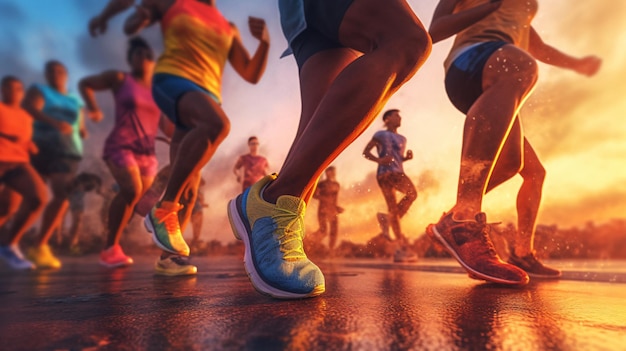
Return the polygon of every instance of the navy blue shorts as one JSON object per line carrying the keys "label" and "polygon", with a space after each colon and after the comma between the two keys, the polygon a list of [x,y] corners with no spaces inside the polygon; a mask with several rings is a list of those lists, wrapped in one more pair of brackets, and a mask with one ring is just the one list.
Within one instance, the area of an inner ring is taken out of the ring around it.
{"label": "navy blue shorts", "polygon": [[189,126],[183,125],[177,114],[177,104],[181,97],[187,92],[198,91],[208,95],[219,104],[221,103],[215,94],[212,93],[202,87],[187,79],[174,75],[162,73],[158,73],[153,76],[152,91],[153,99],[162,112],[173,122],[178,129],[185,130],[189,130]]}
{"label": "navy blue shorts", "polygon": [[446,73],[445,84],[447,94],[450,100],[458,110],[466,114],[471,107],[483,92],[482,87],[482,76],[484,67],[491,55],[503,46],[509,43],[502,41],[491,41],[482,43],[471,48],[455,59]]}
{"label": "navy blue shorts", "polygon": [[304,0],[304,9],[307,26],[307,28],[295,38],[291,44],[291,48],[299,68],[301,69],[306,60],[315,54],[322,51],[337,48],[346,47],[339,42],[339,28],[346,12],[354,0]]}

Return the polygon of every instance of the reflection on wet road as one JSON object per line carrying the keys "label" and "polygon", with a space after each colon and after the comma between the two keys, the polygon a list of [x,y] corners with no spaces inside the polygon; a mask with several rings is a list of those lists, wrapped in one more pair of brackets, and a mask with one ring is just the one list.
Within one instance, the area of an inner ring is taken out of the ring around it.
{"label": "reflection on wet road", "polygon": [[[602,282],[572,281],[533,282],[525,288],[505,288],[472,280],[451,270],[416,269],[412,266],[395,266],[381,261],[320,263],[327,280],[327,292],[319,298],[295,301],[272,300],[256,293],[249,283],[239,260],[233,257],[197,259],[200,275],[188,278],[161,278],[152,275],[152,260],[138,257],[139,263],[129,269],[109,271],[97,266],[95,257],[71,260],[61,271],[23,274],[0,271],[0,337],[2,350],[55,350],[72,349],[149,350],[170,349],[193,350],[421,350],[618,350],[626,347],[626,284]],[[440,267],[454,267],[444,261]]]}

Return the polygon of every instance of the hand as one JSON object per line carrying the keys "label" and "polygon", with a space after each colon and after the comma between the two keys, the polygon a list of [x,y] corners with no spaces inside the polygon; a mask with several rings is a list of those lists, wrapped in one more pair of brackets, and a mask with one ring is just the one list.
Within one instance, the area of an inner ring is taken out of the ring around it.
{"label": "hand", "polygon": [[88,131],[86,129],[82,128],[79,132],[81,139],[86,139],[89,135]]}
{"label": "hand", "polygon": [[336,209],[337,213],[340,214],[344,212],[344,208],[343,208],[339,206],[337,206]]}
{"label": "hand", "polygon": [[107,28],[107,21],[105,20],[100,16],[94,16],[89,22],[88,26],[90,35],[93,37],[95,37],[106,32]]}
{"label": "hand", "polygon": [[578,65],[574,70],[578,73],[590,77],[596,74],[600,68],[602,61],[599,57],[591,55],[580,59]]}
{"label": "hand", "polygon": [[135,5],[135,9],[137,18],[142,24],[143,25],[147,25],[151,22],[152,14],[149,9],[143,6],[139,5]]}
{"label": "hand", "polygon": [[384,165],[389,165],[394,162],[394,158],[391,156],[389,155],[378,159],[378,163]]}
{"label": "hand", "polygon": [[254,38],[258,39],[262,42],[269,43],[269,35],[264,19],[255,17],[249,16],[249,24],[250,32]]}
{"label": "hand", "polygon": [[412,150],[407,150],[405,158],[405,160],[412,160],[413,158],[413,154]]}
{"label": "hand", "polygon": [[55,128],[59,130],[62,133],[60,134],[68,135],[73,133],[74,129],[72,125],[66,122],[62,121],[57,121],[55,125]]}
{"label": "hand", "polygon": [[99,122],[103,119],[103,115],[102,111],[98,108],[91,110],[88,109],[87,111],[87,115],[91,120],[95,122]]}
{"label": "hand", "polygon": [[28,150],[31,155],[35,155],[39,153],[39,149],[35,143],[31,141],[29,144],[29,148]]}

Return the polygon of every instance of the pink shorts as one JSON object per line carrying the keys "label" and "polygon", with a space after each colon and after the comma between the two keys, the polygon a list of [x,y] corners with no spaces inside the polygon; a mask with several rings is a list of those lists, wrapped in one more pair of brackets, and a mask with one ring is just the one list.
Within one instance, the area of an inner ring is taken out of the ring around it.
{"label": "pink shorts", "polygon": [[110,162],[116,167],[121,168],[128,168],[135,167],[139,168],[141,176],[148,177],[153,177],[157,174],[158,168],[158,161],[155,155],[137,154],[129,150],[121,149],[115,150],[106,150],[103,158],[105,161]]}

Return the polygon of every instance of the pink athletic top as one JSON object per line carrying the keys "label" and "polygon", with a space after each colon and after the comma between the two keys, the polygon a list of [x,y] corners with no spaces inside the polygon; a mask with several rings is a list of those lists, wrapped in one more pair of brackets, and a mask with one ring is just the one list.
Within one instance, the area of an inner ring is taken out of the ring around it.
{"label": "pink athletic top", "polygon": [[119,150],[127,150],[139,155],[155,155],[155,139],[158,132],[159,124],[161,113],[152,97],[151,89],[137,82],[130,74],[126,74],[123,82],[120,88],[114,93],[115,109],[115,124],[104,145],[104,159]]}

